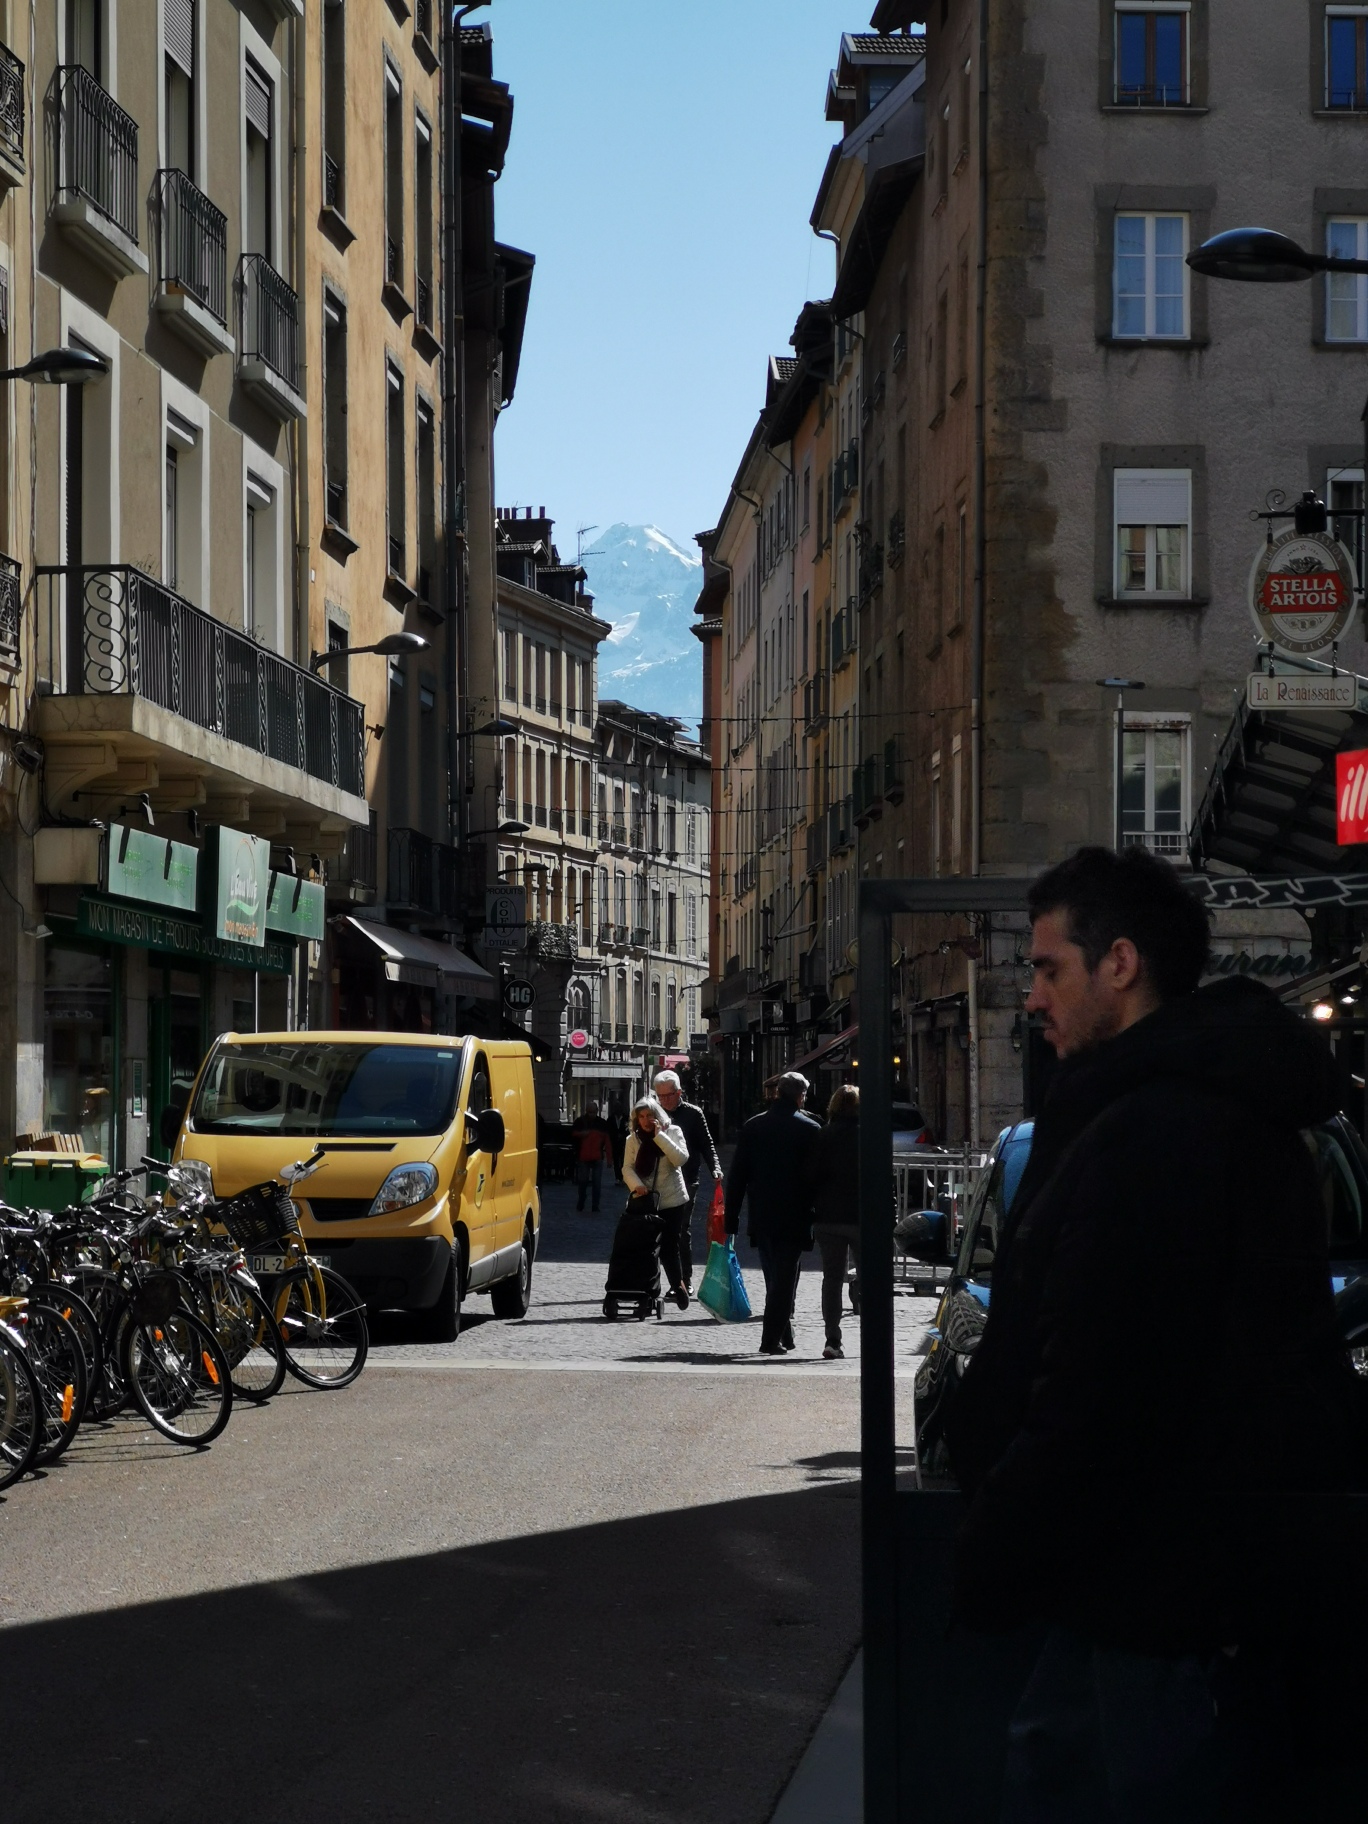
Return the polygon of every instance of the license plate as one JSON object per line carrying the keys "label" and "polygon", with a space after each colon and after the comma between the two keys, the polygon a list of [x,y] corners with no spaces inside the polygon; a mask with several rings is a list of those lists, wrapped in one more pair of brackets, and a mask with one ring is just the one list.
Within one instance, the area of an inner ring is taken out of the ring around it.
{"label": "license plate", "polygon": [[[249,1268],[254,1274],[267,1276],[281,1274],[290,1269],[295,1263],[293,1258],[278,1254],[252,1254],[248,1260]],[[311,1254],[310,1259],[320,1266],[331,1267],[331,1257],[325,1254]]]}

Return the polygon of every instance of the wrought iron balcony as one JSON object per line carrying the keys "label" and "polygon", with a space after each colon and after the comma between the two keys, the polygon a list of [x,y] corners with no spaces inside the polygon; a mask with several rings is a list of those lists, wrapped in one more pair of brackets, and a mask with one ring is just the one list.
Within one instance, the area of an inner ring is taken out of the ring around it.
{"label": "wrought iron balcony", "polygon": [[600,950],[611,948],[614,940],[614,928],[612,924],[607,922],[600,922],[597,929],[597,943]]}
{"label": "wrought iron balcony", "polygon": [[890,515],[887,532],[887,561],[890,568],[898,568],[903,560],[906,543],[906,517],[904,509],[899,508]]}
{"label": "wrought iron balcony", "polygon": [[328,864],[328,891],[330,896],[365,901],[373,897],[377,887],[377,841],[373,811],[369,826],[352,826],[347,832],[340,857]]}
{"label": "wrought iron balcony", "polygon": [[804,684],[804,722],[807,732],[814,733],[826,723],[828,711],[828,674],[820,667]]}
{"label": "wrought iron balcony", "polygon": [[159,281],[163,287],[175,287],[188,294],[226,328],[228,307],[226,215],[205,196],[182,170],[165,167],[157,172],[153,191],[156,199]]}
{"label": "wrought iron balcony", "polygon": [[137,241],[137,209],[138,126],[82,65],[59,66],[55,76],[57,152],[57,197],[60,202],[82,199],[136,245]]}
{"label": "wrought iron balcony", "polygon": [[900,803],[904,795],[903,766],[899,737],[895,735],[885,740],[883,762],[883,796],[891,803]]}
{"label": "wrought iron balcony", "polygon": [[659,1046],[664,1043],[664,1028],[660,1026],[652,1026],[648,1029],[647,1040],[651,1045]]}
{"label": "wrought iron balcony", "polygon": [[324,196],[324,205],[333,209],[339,209],[342,184],[342,171],[339,162],[325,153],[323,162]]}
{"label": "wrought iron balcony", "polygon": [[806,840],[806,871],[810,874],[816,874],[825,862],[826,856],[826,821],[819,817],[807,825]]}
{"label": "wrought iron balcony", "polygon": [[431,330],[432,324],[432,293],[430,280],[420,275],[416,281],[416,316],[418,324],[424,329]]}
{"label": "wrought iron balcony", "polygon": [[613,1025],[611,1021],[599,1021],[598,1026],[598,1036],[601,1042],[611,1043],[613,1039]]}
{"label": "wrought iron balcony", "polygon": [[363,705],[195,606],[132,566],[40,569],[37,671],[39,692],[54,696],[126,696],[143,698],[194,725],[351,794],[364,797]]}
{"label": "wrought iron balcony", "polygon": [[432,0],[415,0],[414,11],[414,34],[423,38],[432,43]]}
{"label": "wrought iron balcony", "polygon": [[295,292],[262,254],[244,254],[239,267],[239,363],[244,371],[261,366],[293,395],[298,395],[299,302]]}
{"label": "wrought iron balcony", "polygon": [[25,163],[25,65],[8,47],[0,43],[0,149],[21,172]]}
{"label": "wrought iron balcony", "polygon": [[18,561],[0,554],[0,660],[17,661],[19,649],[19,629],[22,594],[21,581],[21,567]]}
{"label": "wrought iron balcony", "polygon": [[388,833],[387,906],[439,917],[456,916],[459,905],[459,869],[456,851],[416,830],[392,827]]}
{"label": "wrought iron balcony", "polygon": [[615,1023],[614,1032],[615,1043],[624,1044],[629,1042],[630,1027],[628,1023],[620,1021]]}

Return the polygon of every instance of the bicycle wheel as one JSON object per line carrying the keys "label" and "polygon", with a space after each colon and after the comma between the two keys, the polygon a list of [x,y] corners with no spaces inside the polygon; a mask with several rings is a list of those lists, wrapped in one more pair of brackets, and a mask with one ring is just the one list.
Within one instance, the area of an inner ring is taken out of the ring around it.
{"label": "bicycle wheel", "polygon": [[283,1336],[288,1370],[307,1386],[318,1389],[336,1389],[353,1383],[364,1367],[369,1345],[364,1303],[354,1289],[339,1273],[311,1262],[291,1269],[276,1286],[275,1317]]}
{"label": "bicycle wheel", "polygon": [[214,1334],[201,1320],[182,1309],[175,1309],[159,1322],[133,1317],[126,1328],[123,1354],[125,1379],[139,1408],[158,1431],[174,1441],[199,1446],[207,1445],[223,1431],[231,1412],[233,1391],[228,1362]]}
{"label": "bicycle wheel", "polygon": [[0,1334],[0,1489],[10,1486],[28,1470],[42,1441],[43,1426],[41,1394],[31,1366],[20,1348]]}
{"label": "bicycle wheel", "polygon": [[104,1353],[99,1323],[93,1310],[86,1300],[61,1281],[44,1281],[35,1284],[31,1294],[33,1299],[58,1311],[75,1330],[81,1345],[86,1371],[86,1400],[80,1415],[83,1419],[103,1373]]}
{"label": "bicycle wheel", "polygon": [[286,1374],[286,1354],[283,1339],[274,1317],[259,1294],[230,1274],[216,1269],[200,1283],[213,1315],[213,1328],[228,1361],[234,1394],[254,1402],[263,1402],[278,1393]]}
{"label": "bicycle wheel", "polygon": [[56,1461],[69,1446],[79,1428],[88,1393],[84,1354],[76,1328],[57,1309],[30,1299],[25,1316],[25,1332],[29,1363],[39,1384],[43,1406],[43,1433],[34,1461],[42,1465]]}

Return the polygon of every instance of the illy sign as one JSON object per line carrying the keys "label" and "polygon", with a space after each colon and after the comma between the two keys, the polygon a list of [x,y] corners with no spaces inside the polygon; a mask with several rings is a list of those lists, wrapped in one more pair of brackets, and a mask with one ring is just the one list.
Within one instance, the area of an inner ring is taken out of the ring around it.
{"label": "illy sign", "polygon": [[1340,753],[1336,756],[1337,810],[1337,843],[1343,847],[1368,843],[1368,749]]}

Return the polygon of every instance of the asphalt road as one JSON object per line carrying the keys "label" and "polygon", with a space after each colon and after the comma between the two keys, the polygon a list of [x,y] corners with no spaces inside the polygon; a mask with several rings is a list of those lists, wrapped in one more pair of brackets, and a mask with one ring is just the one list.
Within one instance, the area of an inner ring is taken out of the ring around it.
{"label": "asphalt road", "polygon": [[[532,1316],[521,1324],[497,1323],[478,1298],[455,1345],[425,1345],[402,1319],[382,1320],[362,1380],[336,1395],[289,1389],[263,1410],[240,1404],[224,1437],[204,1454],[175,1449],[129,1417],[83,1433],[63,1463],[0,1497],[0,1615],[9,1670],[4,1818],[17,1821],[63,1814],[91,1821],[453,1819],[521,1823],[764,1824],[852,1656],[858,1637],[858,1321],[846,1324],[847,1361],[823,1364],[815,1275],[804,1275],[795,1358],[757,1358],[758,1324],[725,1329],[693,1309],[657,1323],[605,1325],[598,1313],[611,1217],[575,1219],[563,1190],[548,1194]],[[900,1299],[900,1346],[908,1370],[930,1307]]]}

